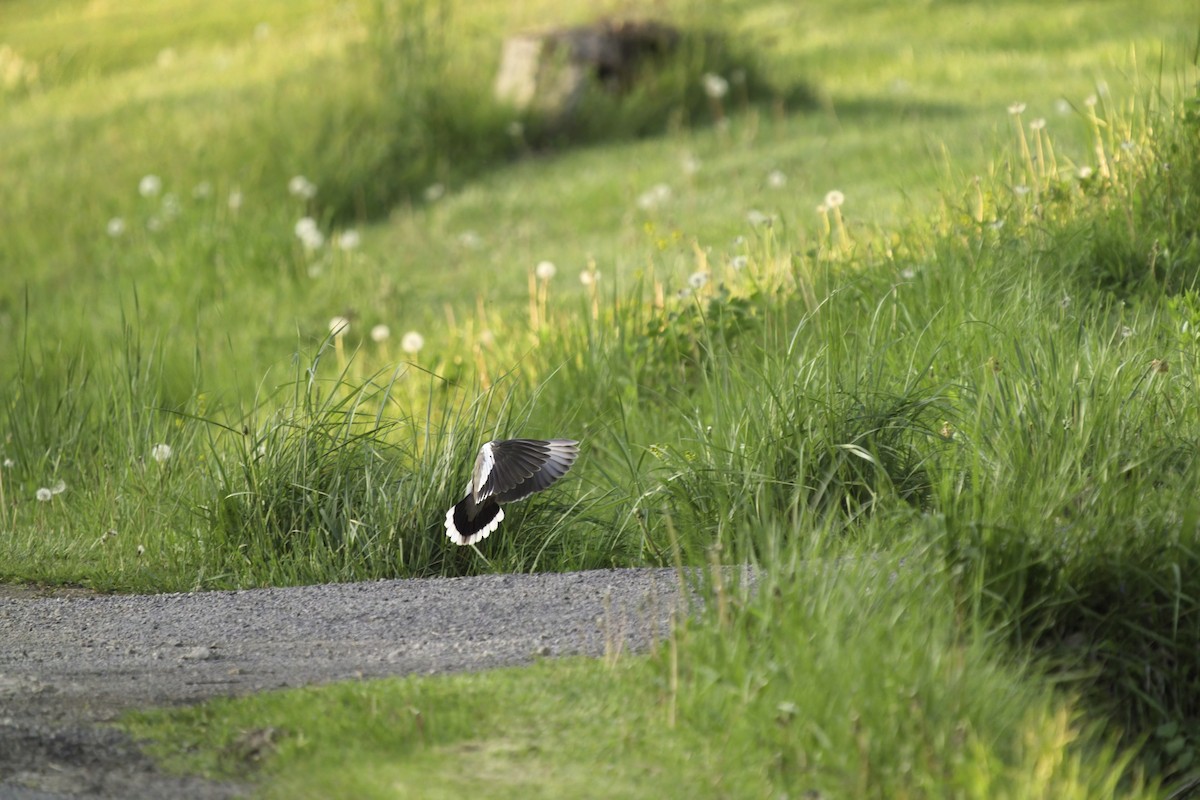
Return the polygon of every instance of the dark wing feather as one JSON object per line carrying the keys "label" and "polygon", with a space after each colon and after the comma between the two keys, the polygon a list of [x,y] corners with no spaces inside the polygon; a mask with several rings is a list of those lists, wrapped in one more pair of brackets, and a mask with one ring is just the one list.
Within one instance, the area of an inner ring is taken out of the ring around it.
{"label": "dark wing feather", "polygon": [[497,501],[505,503],[515,501],[547,488],[563,476],[574,462],[578,454],[578,443],[571,440],[540,440],[515,439],[491,442],[493,465],[480,492],[480,497],[494,496]]}

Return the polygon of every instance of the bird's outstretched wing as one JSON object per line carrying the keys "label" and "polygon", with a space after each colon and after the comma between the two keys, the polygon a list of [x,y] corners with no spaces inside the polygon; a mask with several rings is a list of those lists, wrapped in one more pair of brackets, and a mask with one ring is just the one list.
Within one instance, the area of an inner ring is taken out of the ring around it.
{"label": "bird's outstretched wing", "polygon": [[497,529],[504,516],[499,504],[516,501],[549,487],[568,471],[578,456],[578,442],[564,439],[545,440],[513,439],[488,442],[480,449],[464,499],[447,511],[445,526],[448,537],[457,545],[471,545],[485,538]]}
{"label": "bird's outstretched wing", "polygon": [[471,492],[477,504],[492,496],[500,503],[512,502],[548,488],[568,471],[578,456],[578,442],[564,439],[548,440],[513,439],[489,442],[481,448],[472,477]]}

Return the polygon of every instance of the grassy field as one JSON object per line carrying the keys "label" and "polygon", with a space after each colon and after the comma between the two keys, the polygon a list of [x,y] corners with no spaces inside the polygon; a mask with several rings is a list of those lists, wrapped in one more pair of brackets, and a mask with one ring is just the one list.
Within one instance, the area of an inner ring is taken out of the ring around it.
{"label": "grassy field", "polygon": [[[585,793],[587,777],[569,764],[601,757],[631,794],[881,796],[1138,796],[1188,781],[1197,749],[1200,606],[1188,579],[1200,565],[1197,240],[1200,113],[1190,87],[1200,18],[1186,2],[926,4],[663,3],[661,13],[726,38],[694,36],[642,93],[623,102],[593,97],[579,130],[553,131],[488,99],[502,35],[553,18],[572,23],[626,6],[442,4],[415,0],[242,4],[175,1],[137,4],[7,2],[0,12],[0,337],[0,578],[130,591],[204,589],[374,578],[659,564],[758,563],[774,587],[683,627],[653,658],[305,691],[141,717],[137,730],[187,745],[191,768],[241,771],[235,739],[256,725],[284,732],[265,769],[279,794],[344,785],[346,751],[360,754],[354,796],[387,796],[454,765],[464,751],[490,754],[482,794]],[[479,442],[505,435],[581,437],[585,455],[564,486],[519,508],[478,553],[452,548],[440,530]],[[361,742],[306,728],[324,703]],[[747,76],[717,102],[700,90],[707,72]],[[363,727],[363,708],[409,706],[429,725],[388,714]],[[880,580],[900,558],[922,577]]]}

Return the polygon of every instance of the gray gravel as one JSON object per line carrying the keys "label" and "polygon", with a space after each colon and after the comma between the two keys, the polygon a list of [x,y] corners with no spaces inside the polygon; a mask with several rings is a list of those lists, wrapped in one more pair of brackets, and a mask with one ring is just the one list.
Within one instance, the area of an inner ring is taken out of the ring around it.
{"label": "gray gravel", "polygon": [[124,798],[227,798],[246,788],[164,775],[121,733],[106,724],[128,709],[189,703],[217,696],[367,677],[474,670],[528,663],[538,658],[580,654],[597,656],[612,648],[639,651],[665,632],[681,596],[678,574],[671,570],[611,570],[564,574],[483,576],[474,578],[407,580],[241,591],[139,596],[36,596],[12,587],[0,587],[0,800],[58,800],[69,797]]}

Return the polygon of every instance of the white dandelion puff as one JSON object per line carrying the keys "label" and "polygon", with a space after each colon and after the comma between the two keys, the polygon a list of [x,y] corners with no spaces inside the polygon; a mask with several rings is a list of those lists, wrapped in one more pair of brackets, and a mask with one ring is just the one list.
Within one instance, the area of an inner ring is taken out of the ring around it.
{"label": "white dandelion puff", "polygon": [[306,216],[297,221],[294,227],[294,233],[300,240],[306,250],[315,250],[320,248],[324,243],[324,236],[321,232],[315,220],[311,217]]}
{"label": "white dandelion puff", "polygon": [[385,324],[378,324],[373,326],[370,332],[370,337],[374,342],[379,343],[383,342],[390,338],[390,328]]}
{"label": "white dandelion puff", "polygon": [[840,191],[835,189],[828,192],[825,197],[824,201],[824,205],[829,209],[840,207],[845,202],[845,195]]}
{"label": "white dandelion puff", "polygon": [[401,348],[404,353],[411,355],[416,355],[424,346],[425,341],[423,336],[419,333],[415,331],[409,331],[404,334],[401,340]]}
{"label": "white dandelion puff", "polygon": [[1080,180],[1088,180],[1093,174],[1093,168],[1089,166],[1085,165],[1078,168],[1077,174]]}
{"label": "white dandelion puff", "polygon": [[242,207],[244,200],[244,195],[242,191],[234,188],[229,194],[227,200],[227,205],[230,210],[236,212]]}
{"label": "white dandelion puff", "polygon": [[1038,131],[1043,130],[1046,126],[1046,122],[1045,118],[1039,117],[1030,121],[1029,126],[1031,130]]}
{"label": "white dandelion puff", "polygon": [[702,78],[702,85],[705,93],[710,99],[719,100],[723,98],[728,94],[729,88],[729,84],[727,80],[721,76],[714,73],[706,73]]}
{"label": "white dandelion puff", "polygon": [[119,217],[114,217],[108,221],[106,228],[107,233],[111,238],[116,238],[122,235],[126,229],[126,224],[123,218]]}
{"label": "white dandelion puff", "polygon": [[536,277],[541,280],[547,281],[554,277],[556,273],[556,265],[552,262],[547,260],[543,260],[536,265],[535,270]]}
{"label": "white dandelion puff", "polygon": [[361,243],[361,236],[355,229],[349,229],[338,234],[335,240],[338,249],[345,251],[357,249]]}
{"label": "white dandelion puff", "polygon": [[156,196],[162,190],[162,181],[160,177],[154,174],[147,174],[140,179],[138,186],[138,191],[141,196],[146,197]]}
{"label": "white dandelion puff", "polygon": [[1026,108],[1026,104],[1023,102],[1015,102],[1006,107],[1009,114],[1014,116],[1022,114]]}
{"label": "white dandelion puff", "polygon": [[36,499],[40,502],[47,502],[51,500],[53,496],[52,491],[46,487],[42,487],[36,490]]}
{"label": "white dandelion puff", "polygon": [[445,186],[441,183],[434,183],[426,188],[424,191],[424,198],[427,202],[431,203],[435,202],[443,197],[446,191]]}
{"label": "white dandelion puff", "polygon": [[767,177],[767,183],[770,188],[783,188],[787,182],[787,176],[781,171],[777,169],[771,171]]}
{"label": "white dandelion puff", "polygon": [[637,204],[640,209],[648,211],[656,208],[668,202],[672,196],[672,190],[670,186],[663,183],[659,183],[642,193],[637,199]]}
{"label": "white dandelion puff", "polygon": [[350,325],[349,319],[344,316],[338,315],[330,319],[328,326],[331,335],[335,337],[343,336],[348,332]]}
{"label": "white dandelion puff", "polygon": [[746,215],[746,220],[751,226],[756,227],[771,226],[772,222],[772,218],[768,215],[756,209],[751,209]]}
{"label": "white dandelion puff", "polygon": [[730,267],[736,271],[739,271],[745,268],[748,264],[748,257],[744,255],[738,255],[730,260]]}
{"label": "white dandelion puff", "polygon": [[172,449],[170,445],[165,443],[158,443],[153,446],[151,450],[151,456],[155,462],[162,464],[166,463],[172,456]]}
{"label": "white dandelion puff", "polygon": [[703,287],[707,284],[709,277],[707,273],[698,271],[689,276],[688,283],[692,289],[697,290]]}
{"label": "white dandelion puff", "polygon": [[296,175],[291,178],[288,183],[288,190],[290,195],[306,200],[311,200],[317,195],[317,186],[303,175]]}

